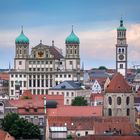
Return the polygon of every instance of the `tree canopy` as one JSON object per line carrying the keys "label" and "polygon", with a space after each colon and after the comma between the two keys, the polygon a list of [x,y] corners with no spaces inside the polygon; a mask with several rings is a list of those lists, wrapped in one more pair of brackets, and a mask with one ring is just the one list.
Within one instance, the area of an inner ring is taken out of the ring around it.
{"label": "tree canopy", "polygon": [[108,69],[104,66],[101,66],[97,69],[102,70],[106,70]]}
{"label": "tree canopy", "polygon": [[81,96],[79,96],[75,97],[75,98],[72,102],[72,106],[87,106],[87,100],[83,99],[85,98]]}
{"label": "tree canopy", "polygon": [[23,118],[20,118],[18,114],[14,113],[8,113],[4,118],[3,120],[2,118],[1,125],[2,129],[8,132],[13,136],[16,138],[20,138],[21,137],[25,139],[29,139],[38,138],[40,137],[40,131],[38,126],[33,124],[34,123],[29,122]]}

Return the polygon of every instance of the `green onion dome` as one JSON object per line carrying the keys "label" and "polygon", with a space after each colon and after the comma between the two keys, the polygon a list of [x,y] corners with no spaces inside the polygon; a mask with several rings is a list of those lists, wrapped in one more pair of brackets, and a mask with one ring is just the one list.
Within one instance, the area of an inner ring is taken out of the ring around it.
{"label": "green onion dome", "polygon": [[27,43],[28,44],[29,43],[29,39],[24,35],[23,30],[22,28],[21,34],[16,38],[15,43]]}
{"label": "green onion dome", "polygon": [[126,30],[126,29],[123,25],[123,21],[121,17],[120,24],[120,26],[116,29],[119,30]]}
{"label": "green onion dome", "polygon": [[80,44],[79,38],[77,37],[73,31],[73,28],[72,31],[70,35],[66,38],[65,43],[68,44]]}

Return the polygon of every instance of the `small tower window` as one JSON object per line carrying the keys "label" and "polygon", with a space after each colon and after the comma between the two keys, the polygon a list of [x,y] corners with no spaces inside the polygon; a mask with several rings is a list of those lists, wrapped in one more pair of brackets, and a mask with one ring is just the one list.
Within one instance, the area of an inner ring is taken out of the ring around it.
{"label": "small tower window", "polygon": [[124,49],[122,49],[122,53],[124,53]]}
{"label": "small tower window", "polygon": [[120,69],[123,69],[123,64],[120,64]]}
{"label": "small tower window", "polygon": [[109,105],[112,105],[112,98],[110,97],[108,97],[108,101]]}
{"label": "small tower window", "polygon": [[126,104],[129,105],[130,99],[128,96],[126,99]]}
{"label": "small tower window", "polygon": [[117,104],[120,105],[121,105],[121,97],[117,97]]}
{"label": "small tower window", "polygon": [[112,116],[112,109],[110,107],[108,110],[108,116]]}
{"label": "small tower window", "polygon": [[131,115],[130,114],[130,109],[128,107],[127,112],[127,116]]}
{"label": "small tower window", "polygon": [[119,47],[119,53],[121,53],[121,49]]}

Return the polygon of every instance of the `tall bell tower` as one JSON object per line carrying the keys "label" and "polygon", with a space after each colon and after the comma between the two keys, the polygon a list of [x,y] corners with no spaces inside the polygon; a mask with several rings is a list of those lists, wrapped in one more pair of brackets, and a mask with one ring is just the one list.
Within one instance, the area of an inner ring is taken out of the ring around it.
{"label": "tall bell tower", "polygon": [[128,47],[126,39],[126,29],[123,24],[123,20],[121,17],[120,24],[120,25],[117,29],[117,37],[116,52],[116,71],[120,73],[125,77],[127,76],[127,47]]}

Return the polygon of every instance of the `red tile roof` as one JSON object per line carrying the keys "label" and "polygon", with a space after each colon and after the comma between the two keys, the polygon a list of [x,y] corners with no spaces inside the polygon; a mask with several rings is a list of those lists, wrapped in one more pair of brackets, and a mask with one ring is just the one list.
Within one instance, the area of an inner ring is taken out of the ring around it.
{"label": "red tile roof", "polygon": [[0,79],[5,80],[9,80],[10,76],[9,78],[9,73],[3,72],[1,73],[0,74]]}
{"label": "red tile roof", "polygon": [[113,78],[107,87],[106,92],[107,93],[131,93],[132,91],[131,87],[120,73],[116,73],[118,74],[115,74]]}
{"label": "red tile roof", "polygon": [[94,135],[90,135],[92,136],[80,137],[76,137],[75,140],[139,140],[140,138],[140,136],[108,136]]}
{"label": "red tile roof", "polygon": [[104,94],[100,93],[95,94],[97,93],[92,93],[90,96],[90,101],[95,101],[93,100],[98,99],[103,100],[103,95]]}
{"label": "red tile roof", "polygon": [[[28,90],[26,90],[20,98],[21,99],[15,100],[11,100],[9,101],[11,105],[12,105],[18,108],[18,113],[23,114],[40,114],[44,113],[44,97],[46,97],[46,100],[55,100],[58,104],[58,106],[64,106],[64,96],[62,95],[32,95],[30,91]],[[38,110],[39,111],[35,112],[32,110],[34,109],[37,108]],[[26,108],[30,109],[30,112],[25,111]]]}
{"label": "red tile roof", "polygon": [[98,116],[102,116],[102,107],[100,106],[93,106],[95,107],[91,106],[62,106],[52,109],[48,109],[48,116],[58,116],[56,117],[60,116],[64,116],[64,117],[66,116],[69,117],[67,116],[72,117],[85,117],[89,116],[87,117]]}
{"label": "red tile roof", "polygon": [[103,117],[101,118],[100,118],[96,120],[95,119],[94,126],[95,134],[104,134],[105,131],[111,129],[112,131],[115,127],[116,130],[121,130],[122,134],[130,134],[134,132],[134,128],[130,121],[128,117]]}
{"label": "red tile roof", "polygon": [[11,136],[8,132],[1,130],[0,131],[0,140],[15,140],[15,138]]}

